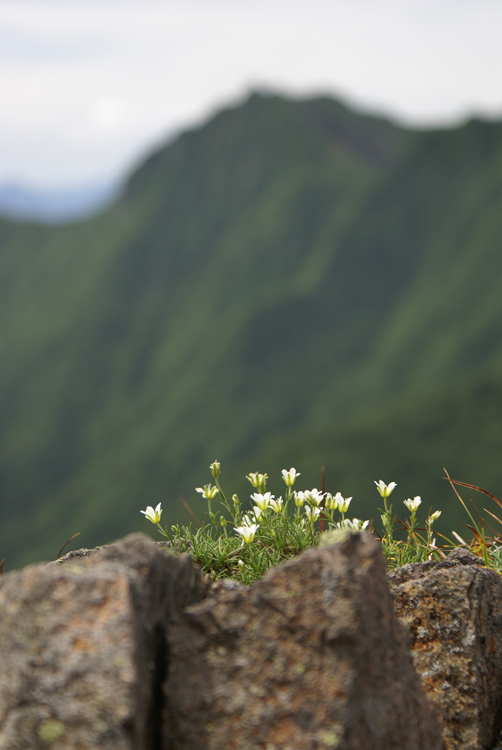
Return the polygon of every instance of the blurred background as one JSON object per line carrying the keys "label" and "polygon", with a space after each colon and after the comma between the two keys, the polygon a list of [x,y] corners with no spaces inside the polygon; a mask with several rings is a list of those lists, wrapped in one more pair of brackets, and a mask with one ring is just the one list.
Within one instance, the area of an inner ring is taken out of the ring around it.
{"label": "blurred background", "polygon": [[[190,522],[182,497],[202,519],[205,508],[195,489],[210,480],[209,463],[221,460],[223,487],[245,498],[251,489],[243,476],[250,471],[268,472],[270,490],[281,495],[281,468],[300,470],[299,489],[319,487],[321,466],[326,468],[326,489],[354,497],[351,513],[378,522],[380,502],[373,480],[398,482],[392,499],[399,516],[405,498],[422,495],[424,512],[441,509],[438,531],[464,534],[465,513],[443,474],[502,495],[502,5],[496,0],[351,0],[211,0],[4,0],[0,1],[0,555],[6,569],[55,556],[68,537],[80,532],[72,547],[93,547],[137,530],[156,532],[138,511],[161,501],[165,524]],[[498,507],[484,496],[465,489],[462,496],[495,513]]]}

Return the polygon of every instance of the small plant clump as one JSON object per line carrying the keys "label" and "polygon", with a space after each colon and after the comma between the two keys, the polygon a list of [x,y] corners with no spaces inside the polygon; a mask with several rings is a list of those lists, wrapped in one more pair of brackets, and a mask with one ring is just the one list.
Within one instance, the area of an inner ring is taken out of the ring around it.
{"label": "small plant clump", "polygon": [[[352,498],[344,498],[339,491],[334,495],[317,489],[294,491],[293,486],[300,475],[294,468],[281,470],[285,486],[284,496],[277,497],[267,490],[267,474],[251,473],[246,477],[254,490],[250,495],[251,507],[244,509],[236,493],[228,500],[219,482],[221,471],[220,463],[216,460],[209,466],[214,482],[195,489],[207,500],[209,523],[202,525],[187,506],[199,527],[172,525],[170,531],[160,523],[162,511],[161,503],[140,512],[168,539],[174,550],[181,553],[189,553],[202,570],[214,579],[229,578],[248,584],[262,577],[268,569],[296,555],[306,548],[321,546],[352,532],[366,529],[380,540],[389,567],[395,568],[405,564],[444,558],[447,552],[460,545],[481,556],[487,566],[502,570],[502,538],[499,534],[488,540],[484,528],[486,522],[477,523],[455,488],[455,484],[463,484],[447,477],[471,519],[471,524],[464,524],[475,534],[470,545],[454,532],[458,544],[439,534],[444,543],[438,546],[431,527],[442,513],[438,510],[427,516],[424,529],[418,526],[417,511],[422,502],[419,496],[402,501],[410,514],[406,521],[398,520],[393,513],[389,497],[397,485],[394,481],[386,485],[382,480],[374,482],[385,506],[380,510],[384,534],[377,534],[372,521],[346,517]],[[212,502],[218,495],[221,509],[212,510]],[[485,493],[502,505],[493,495],[473,485],[464,485]]]}

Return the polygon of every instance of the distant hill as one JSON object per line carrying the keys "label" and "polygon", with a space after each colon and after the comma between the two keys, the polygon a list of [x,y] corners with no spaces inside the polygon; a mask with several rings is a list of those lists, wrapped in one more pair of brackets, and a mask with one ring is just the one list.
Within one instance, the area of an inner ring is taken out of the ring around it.
{"label": "distant hill", "polygon": [[119,194],[120,186],[114,182],[109,184],[91,185],[78,188],[36,189],[16,184],[8,184],[0,185],[0,216],[17,220],[36,221],[48,224],[55,224],[83,219],[95,214],[113,202]]}
{"label": "distant hill", "polygon": [[425,506],[443,509],[443,530],[461,529],[459,504],[441,477],[443,465],[459,478],[502,494],[500,403],[502,357],[502,124],[474,120],[451,130],[411,131],[381,119],[357,114],[329,98],[295,101],[276,96],[253,95],[241,106],[227,109],[150,156],[131,177],[119,201],[95,218],[74,225],[47,227],[0,220],[0,474],[1,550],[8,566],[54,555],[70,535],[81,530],[78,545],[93,546],[146,526],[139,509],[163,501],[165,522],[189,521],[178,498],[182,494],[200,515],[204,510],[193,488],[208,480],[208,464],[217,457],[223,464],[223,480],[248,493],[242,473],[252,470],[274,472],[294,464],[307,482],[318,483],[320,462],[326,464],[329,488],[354,495],[354,515],[379,518],[373,479],[397,480],[396,501],[422,493]]}

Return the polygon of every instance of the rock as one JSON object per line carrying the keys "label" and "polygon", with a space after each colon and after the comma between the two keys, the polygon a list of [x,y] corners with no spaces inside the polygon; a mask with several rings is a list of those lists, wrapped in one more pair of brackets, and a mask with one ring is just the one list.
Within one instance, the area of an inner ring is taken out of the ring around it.
{"label": "rock", "polygon": [[169,621],[176,622],[185,606],[201,598],[200,575],[193,567],[189,557],[165,556],[145,535],[135,535],[88,555],[70,554],[62,565],[36,565],[4,575],[0,584],[0,750],[26,750],[49,747],[53,750],[123,750],[149,750],[162,747],[162,686],[167,666],[165,631]]}
{"label": "rock", "polygon": [[242,750],[319,750],[323,748],[389,750],[487,750],[494,747],[502,727],[502,582],[499,574],[483,567],[482,561],[459,547],[444,561],[408,565],[387,574],[380,545],[366,533],[348,534],[338,544],[307,552],[274,569],[250,588],[232,581],[210,582],[186,556],[174,556],[167,545],[136,534],[114,545],[69,553],[56,563],[28,567],[0,578],[0,750]]}
{"label": "rock", "polygon": [[394,615],[381,546],[366,533],[348,534],[343,542],[320,550],[311,549],[273,570],[249,588],[219,593],[189,607],[168,632],[170,667],[165,685],[169,746],[188,750],[310,750],[328,748],[387,750],[442,750],[443,742],[432,704],[425,697],[411,659],[407,632]]}
{"label": "rock", "polygon": [[409,565],[388,574],[394,598],[396,614],[407,627],[411,637],[412,655],[425,692],[434,703],[441,721],[447,750],[486,750],[492,747],[502,727],[502,581],[498,572],[482,567],[481,559],[458,547],[445,561]]}

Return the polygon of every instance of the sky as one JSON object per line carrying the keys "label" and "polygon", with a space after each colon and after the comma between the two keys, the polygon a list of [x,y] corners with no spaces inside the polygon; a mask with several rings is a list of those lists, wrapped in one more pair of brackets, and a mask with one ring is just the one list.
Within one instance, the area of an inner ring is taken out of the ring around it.
{"label": "sky", "polygon": [[235,105],[253,90],[264,89],[293,96],[327,94],[340,98],[360,111],[380,113],[406,125],[424,127],[454,125],[473,115],[502,119],[502,0],[0,0],[0,184],[17,183],[39,188],[74,187],[117,179],[127,174],[153,149],[186,128],[202,123],[223,106]]}

